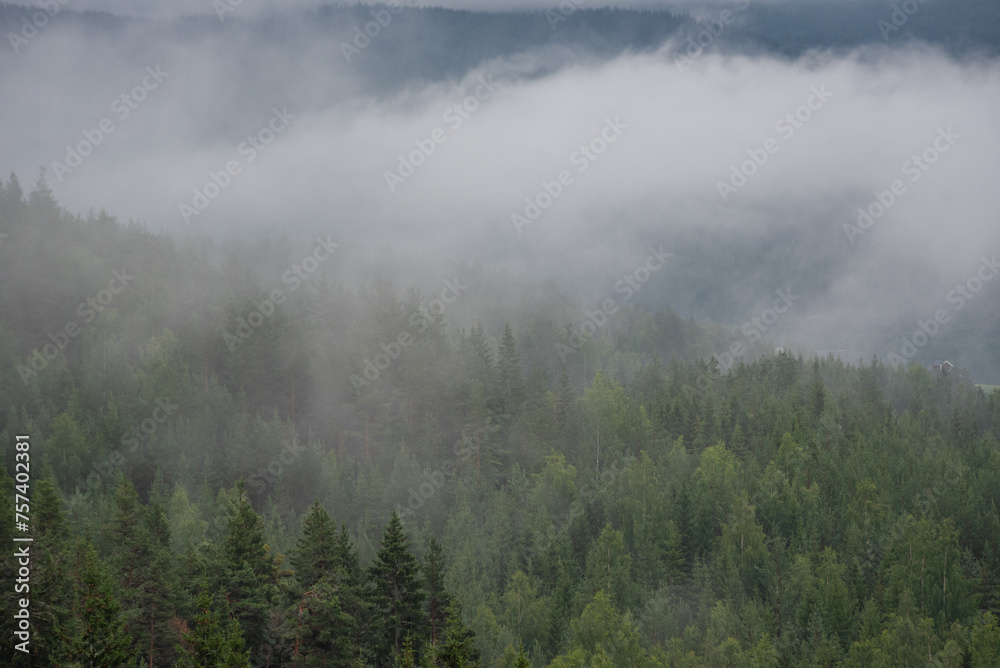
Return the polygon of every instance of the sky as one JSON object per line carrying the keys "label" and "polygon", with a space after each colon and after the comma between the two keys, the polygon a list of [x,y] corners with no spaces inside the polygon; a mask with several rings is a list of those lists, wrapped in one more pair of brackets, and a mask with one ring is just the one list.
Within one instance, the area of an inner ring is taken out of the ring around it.
{"label": "sky", "polygon": [[[931,47],[869,48],[845,54],[813,53],[799,60],[727,55],[709,45],[695,60],[681,60],[686,44],[672,42],[657,52],[574,64],[541,75],[537,53],[489,63],[459,79],[406,87],[385,96],[351,95],[360,72],[341,57],[336,39],[295,52],[252,54],[252,43],[151,39],[140,29],[127,29],[100,43],[72,26],[54,24],[22,53],[0,55],[0,149],[4,174],[14,169],[28,183],[44,164],[58,200],[72,212],[102,208],[178,235],[329,234],[363,246],[436,254],[554,281],[588,299],[599,299],[649,251],[693,231],[738,237],[754,229],[782,235],[806,228],[847,252],[843,275],[823,294],[805,295],[788,321],[788,334],[834,347],[853,345],[901,318],[925,318],[946,304],[949,287],[972,276],[985,256],[1000,251],[1000,190],[995,185],[1000,166],[1000,69],[993,60],[955,59]],[[73,171],[60,173],[55,163],[70,165],[66,149],[94,135],[107,118],[115,127]],[[894,181],[900,182],[887,211],[863,230],[846,228],[881,198],[887,202]],[[772,288],[731,318],[737,323],[768,304]],[[120,97],[147,84],[125,118]],[[248,136],[271,142],[251,151]],[[415,152],[422,165],[400,168]],[[752,174],[743,183],[734,166]],[[912,162],[926,153],[934,164]]]}
{"label": "sky", "polygon": [[[102,11],[124,16],[155,18],[211,13],[215,11],[212,0],[172,0],[168,3],[157,0],[66,0],[65,5],[77,11]],[[543,10],[558,7],[563,0],[397,0],[400,4],[410,7],[440,7],[452,9],[495,11],[534,9]],[[693,7],[732,4],[724,2],[707,2],[696,0],[630,0],[622,2],[607,0],[564,0],[580,8],[594,8],[613,7],[624,8],[689,9]],[[311,0],[233,0],[229,3],[239,8],[239,13],[257,14],[294,9],[306,9],[328,4],[352,5],[356,4],[369,5],[379,4],[372,2],[344,2],[334,3]],[[815,0],[758,0],[759,4],[781,2],[811,2]],[[29,2],[11,2],[10,4],[33,5]]]}

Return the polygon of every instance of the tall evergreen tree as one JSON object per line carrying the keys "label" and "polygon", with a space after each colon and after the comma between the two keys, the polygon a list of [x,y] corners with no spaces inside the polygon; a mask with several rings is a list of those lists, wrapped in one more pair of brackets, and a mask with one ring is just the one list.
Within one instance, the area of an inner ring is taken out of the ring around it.
{"label": "tall evergreen tree", "polygon": [[246,496],[244,485],[241,480],[235,487],[233,500],[234,506],[229,522],[229,529],[225,545],[226,569],[223,582],[226,598],[245,635],[246,643],[254,655],[268,644],[267,626],[270,604],[276,592],[274,563],[269,559],[263,531],[263,523],[260,517],[254,510]]}
{"label": "tall evergreen tree", "polygon": [[295,621],[296,634],[292,660],[293,664],[321,668],[349,668],[355,664],[353,629],[354,623],[351,617],[344,611],[337,585],[332,584],[329,577],[324,577],[308,591],[304,592],[296,610]]}
{"label": "tall evergreen tree", "polygon": [[436,652],[438,663],[445,668],[473,668],[479,665],[479,652],[475,644],[475,634],[463,623],[461,605],[455,601],[449,608],[443,642]]}
{"label": "tall evergreen tree", "polygon": [[379,547],[373,564],[370,569],[373,634],[373,652],[377,665],[387,665],[401,654],[404,639],[409,636],[415,640],[424,640],[425,622],[422,607],[424,596],[418,565],[409,548],[409,540],[403,532],[402,523],[394,510]]}
{"label": "tall evergreen tree", "polygon": [[147,654],[151,666],[173,661],[176,653],[176,633],[170,626],[176,612],[176,599],[179,588],[177,579],[176,562],[170,550],[171,538],[165,511],[159,501],[154,501],[147,507],[140,531],[148,545],[147,558],[142,580],[140,607],[143,613],[137,621],[146,637],[140,641],[140,650]]}
{"label": "tall evergreen tree", "polygon": [[122,594],[122,605],[125,611],[128,629],[136,641],[134,651],[147,657],[150,664],[155,663],[158,654],[172,655],[174,642],[169,638],[168,620],[172,616],[173,562],[169,551],[170,537],[162,507],[155,505],[151,510],[143,507],[131,482],[123,481],[115,495],[116,510],[110,528],[110,534],[116,548],[112,556],[112,562]]}
{"label": "tall evergreen tree", "polygon": [[500,415],[509,418],[516,414],[524,398],[524,382],[521,370],[520,357],[512,330],[508,322],[504,329],[498,352],[499,356],[497,367],[497,383]]}
{"label": "tall evergreen tree", "polygon": [[133,639],[127,630],[123,611],[114,594],[111,578],[91,545],[87,543],[81,546],[82,570],[80,577],[81,586],[79,600],[79,627],[69,646],[68,657],[75,663],[86,668],[126,668],[134,665]]}
{"label": "tall evergreen tree", "polygon": [[561,429],[565,428],[569,415],[571,409],[575,400],[575,396],[565,365],[563,365],[559,377],[557,391],[555,397],[554,412],[553,421],[557,429]]}
{"label": "tall evergreen tree", "polygon": [[371,611],[368,599],[365,594],[367,580],[360,566],[356,548],[352,543],[346,528],[343,524],[336,541],[335,554],[341,576],[339,589],[342,608],[351,620],[353,655],[358,662],[363,662],[370,652],[369,640],[373,631]]}
{"label": "tall evergreen tree", "polygon": [[225,626],[220,622],[219,616],[214,607],[214,598],[209,592],[207,587],[203,587],[198,597],[198,613],[189,632],[184,635],[184,640],[188,646],[177,663],[177,668],[250,668],[250,651],[244,649],[244,639],[238,622],[231,618]]}
{"label": "tall evergreen tree", "polygon": [[488,397],[492,395],[492,391],[495,383],[495,357],[481,322],[477,322],[472,328],[469,335],[470,349],[470,358],[468,362],[469,369],[468,373],[471,381],[478,381],[482,386],[484,394]]}
{"label": "tall evergreen tree", "polygon": [[42,665],[53,665],[63,642],[70,635],[72,599],[75,580],[71,571],[72,556],[68,544],[70,535],[58,490],[50,477],[40,479],[34,487],[32,524],[35,529],[34,541],[31,545],[31,578],[30,587],[31,599],[33,660]]}
{"label": "tall evergreen tree", "polygon": [[303,522],[303,534],[291,556],[291,562],[295,572],[296,580],[303,589],[307,589],[324,577],[330,576],[338,564],[338,538],[335,526],[317,499]]}
{"label": "tall evergreen tree", "polygon": [[427,601],[427,616],[429,627],[430,643],[437,644],[439,635],[445,626],[450,599],[444,587],[444,570],[443,549],[439,542],[432,536],[429,541],[424,559],[423,571],[426,583]]}

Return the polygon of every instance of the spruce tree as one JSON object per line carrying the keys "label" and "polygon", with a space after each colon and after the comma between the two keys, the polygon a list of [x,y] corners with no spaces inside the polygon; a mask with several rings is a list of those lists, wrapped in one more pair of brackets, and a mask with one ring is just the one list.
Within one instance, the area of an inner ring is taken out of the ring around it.
{"label": "spruce tree", "polygon": [[557,391],[554,404],[554,414],[553,419],[555,426],[559,429],[563,429],[566,425],[570,411],[575,401],[575,394],[569,380],[565,365],[563,365],[560,373]]}
{"label": "spruce tree", "polygon": [[267,625],[269,614],[269,606],[275,592],[275,568],[270,559],[264,537],[262,520],[252,507],[246,496],[243,482],[239,481],[235,490],[234,507],[229,523],[229,529],[224,550],[227,568],[223,580],[223,586],[234,616],[239,622],[245,634],[248,646],[253,652],[267,645]]}
{"label": "spruce tree", "polygon": [[123,611],[114,594],[111,579],[89,541],[82,546],[82,571],[80,575],[79,606],[78,610],[79,626],[69,648],[69,658],[78,665],[87,668],[126,668],[134,665],[133,639],[127,630]]}
{"label": "spruce tree", "polygon": [[290,557],[296,580],[303,589],[308,589],[319,580],[332,574],[337,564],[338,538],[335,525],[317,500],[313,505],[303,524],[303,536],[298,540],[296,549],[292,553]]}
{"label": "spruce tree", "polygon": [[427,602],[427,614],[430,640],[431,644],[437,644],[441,632],[446,624],[448,607],[450,603],[450,598],[445,590],[444,583],[444,568],[443,551],[439,542],[432,536],[429,541],[424,561],[423,572],[426,580]]}
{"label": "spruce tree", "polygon": [[188,633],[184,634],[184,640],[189,646],[177,663],[177,668],[246,668],[250,666],[249,651],[244,648],[244,639],[238,622],[231,618],[224,627],[220,622],[219,616],[214,609],[214,598],[209,592],[207,587],[203,587],[198,598],[198,612]]}
{"label": "spruce tree", "polygon": [[176,644],[173,638],[175,632],[171,630],[170,623],[176,612],[176,597],[179,587],[174,559],[170,549],[171,539],[166,515],[160,502],[153,502],[147,508],[139,533],[147,544],[147,558],[142,576],[139,603],[142,614],[138,621],[142,630],[142,636],[137,636],[140,640],[139,649],[147,655],[151,664],[170,662],[175,655]]}
{"label": "spruce tree", "polygon": [[42,665],[52,665],[60,652],[64,641],[68,641],[71,624],[70,612],[74,590],[74,579],[71,571],[73,556],[68,546],[69,533],[59,493],[51,478],[47,477],[42,479],[34,486],[32,527],[35,531],[30,549],[31,571],[30,593],[31,598],[33,662]]}
{"label": "spruce tree", "polygon": [[171,657],[174,642],[168,640],[169,633],[168,622],[173,613],[172,598],[174,588],[173,571],[174,563],[169,551],[170,537],[162,507],[157,504],[150,508],[143,507],[131,482],[123,481],[115,495],[116,509],[110,529],[110,535],[116,548],[111,559],[122,595],[122,606],[125,612],[128,629],[137,642],[134,651],[155,663],[159,655]]}
{"label": "spruce tree", "polygon": [[424,596],[418,565],[410,550],[408,539],[404,533],[398,516],[394,510],[370,570],[373,637],[373,653],[377,665],[387,665],[400,655],[406,636],[416,640],[423,640],[425,625],[422,607]]}
{"label": "spruce tree", "polygon": [[495,382],[495,359],[481,322],[477,322],[470,332],[469,338],[471,349],[471,355],[468,361],[468,373],[471,381],[479,381],[486,396],[491,396]]}
{"label": "spruce tree", "polygon": [[295,619],[296,634],[292,660],[295,665],[312,666],[319,668],[349,668],[355,664],[352,630],[354,625],[352,619],[344,610],[338,588],[327,578],[323,578],[308,591],[304,592],[296,610]]}
{"label": "spruce tree", "polygon": [[360,566],[356,550],[347,531],[346,526],[342,525],[340,534],[337,538],[335,552],[337,565],[342,575],[340,582],[340,596],[342,607],[351,619],[352,641],[353,653],[358,661],[362,661],[370,652],[368,640],[372,631],[370,606],[365,594],[366,578]]}
{"label": "spruce tree", "polygon": [[461,620],[461,605],[455,601],[448,610],[447,624],[444,635],[444,639],[436,653],[437,658],[443,668],[471,668],[479,665],[479,653],[474,641],[475,635]]}
{"label": "spruce tree", "polygon": [[497,366],[497,382],[499,398],[499,415],[509,418],[516,414],[524,398],[524,383],[520,366],[520,357],[516,349],[516,342],[509,323],[505,327],[499,349],[499,358]]}

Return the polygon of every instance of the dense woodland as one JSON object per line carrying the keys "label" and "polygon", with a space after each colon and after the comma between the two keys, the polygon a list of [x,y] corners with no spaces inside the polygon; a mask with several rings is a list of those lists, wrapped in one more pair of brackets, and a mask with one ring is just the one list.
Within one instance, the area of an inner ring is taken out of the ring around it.
{"label": "dense woodland", "polygon": [[[61,210],[42,178],[28,194],[12,176],[0,192],[0,439],[4,446],[3,496],[14,497],[15,434],[31,436],[32,665],[75,666],[760,666],[1000,666],[1000,392],[987,396],[958,369],[950,373],[753,351],[724,374],[709,351],[727,349],[719,328],[683,320],[670,311],[625,307],[579,351],[561,360],[554,343],[569,341],[559,314],[583,310],[549,286],[526,287],[477,271],[460,310],[434,309],[433,297],[377,279],[352,287],[326,278],[332,263],[295,291],[268,272],[254,273],[237,256],[119,222],[105,212],[76,216]],[[3,665],[28,665],[12,645],[14,560],[3,559]],[[87,306],[118,271],[128,284],[108,305]],[[282,251],[284,243],[260,242],[243,256],[272,252],[300,260],[311,246]],[[0,542],[9,545],[15,532],[12,503],[0,505]],[[70,320],[80,328],[47,360]],[[503,290],[519,290],[521,302],[508,306]],[[263,303],[283,289],[280,304]],[[394,349],[404,331],[413,339]]]}

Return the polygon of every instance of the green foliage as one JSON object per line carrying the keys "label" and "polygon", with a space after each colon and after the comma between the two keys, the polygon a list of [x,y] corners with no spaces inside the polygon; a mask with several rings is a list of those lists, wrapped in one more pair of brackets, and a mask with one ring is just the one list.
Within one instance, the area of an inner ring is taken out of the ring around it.
{"label": "green foliage", "polygon": [[[1000,660],[1000,512],[1000,394],[986,395],[959,376],[766,354],[725,372],[694,357],[698,350],[719,350],[716,328],[682,320],[670,311],[623,307],[566,365],[553,350],[577,308],[554,290],[476,272],[476,294],[454,322],[482,320],[467,332],[431,310],[416,291],[399,297],[385,281],[352,290],[326,282],[293,294],[232,353],[223,338],[281,279],[246,269],[256,254],[293,263],[302,255],[289,241],[234,250],[220,269],[194,248],[96,214],[84,220],[55,212],[43,190],[30,203],[12,180],[0,188],[0,228],[11,232],[0,278],[29,261],[48,277],[59,299],[43,299],[33,286],[0,296],[4,313],[24,313],[16,322],[0,318],[0,419],[8,472],[13,468],[12,433],[33,435],[31,588],[34,664],[115,663],[125,653],[131,665],[260,665],[747,666],[996,666]],[[38,332],[54,327],[125,262],[143,290],[127,291],[22,390],[16,367],[37,345]],[[357,392],[349,377],[405,330],[415,341]],[[28,214],[75,240],[71,251],[29,236]],[[545,306],[521,310],[502,305],[525,293]],[[1,599],[8,632],[15,602],[10,591]],[[10,506],[0,536],[12,541]],[[13,480],[0,474],[0,488],[13,495]],[[74,549],[80,539],[93,541],[93,551]],[[5,648],[0,663],[21,660]]]}
{"label": "green foliage", "polygon": [[455,602],[448,610],[444,638],[435,652],[437,664],[445,668],[471,668],[479,666],[479,652],[475,645],[475,634],[463,624],[461,605]]}
{"label": "green foliage", "polygon": [[194,618],[190,631],[182,636],[185,644],[182,655],[176,664],[177,668],[246,668],[250,667],[249,650],[244,650],[244,640],[239,623],[233,618],[229,618],[225,624],[220,620],[220,616],[214,608],[214,597],[209,593],[207,588],[203,588],[197,599],[198,614]]}
{"label": "green foliage", "polygon": [[111,580],[90,544],[81,546],[83,566],[80,574],[79,607],[79,628],[69,644],[68,659],[87,668],[125,668],[133,665],[132,639],[127,630],[121,606],[115,596]]}
{"label": "green foliage", "polygon": [[400,655],[405,637],[422,640],[425,629],[425,622],[422,607],[425,596],[417,562],[409,549],[409,541],[403,532],[402,525],[397,514],[393,512],[369,572],[371,587],[371,602],[374,628],[373,653],[377,661],[385,663]]}

